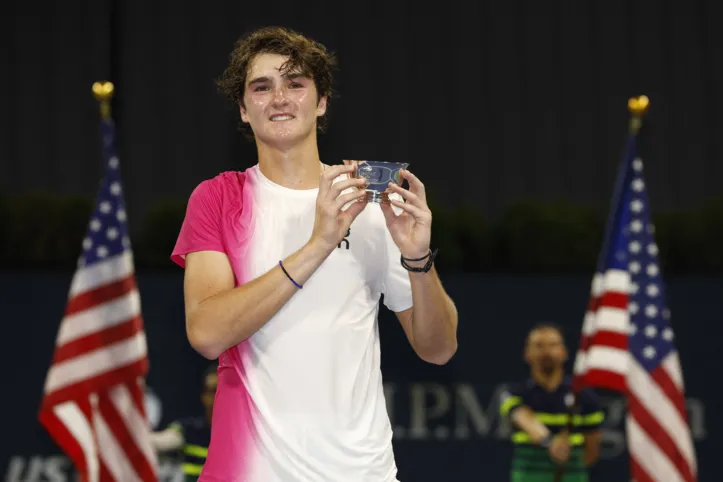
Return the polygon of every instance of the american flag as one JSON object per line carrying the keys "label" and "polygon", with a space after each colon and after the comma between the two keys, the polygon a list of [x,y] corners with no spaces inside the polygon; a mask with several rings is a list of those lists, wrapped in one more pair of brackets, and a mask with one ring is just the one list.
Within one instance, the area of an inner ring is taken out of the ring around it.
{"label": "american flag", "polygon": [[58,331],[52,363],[47,374],[39,420],[59,446],[73,462],[82,482],[129,481],[156,481],[156,458],[150,442],[150,428],[145,415],[143,378],[148,370],[147,349],[127,222],[118,158],[115,149],[115,128],[111,119],[103,119],[101,125],[103,159],[106,165],[105,175],[94,206],[78,265],[71,284],[67,306]]}
{"label": "american flag", "polygon": [[636,136],[631,134],[619,173],[604,245],[593,280],[589,305],[585,315],[580,346],[575,362],[574,381],[577,390],[585,386],[603,388],[624,393],[628,401],[627,436],[632,481],[640,482],[697,481],[697,463],[687,416],[682,372],[670,321],[671,315],[666,303],[664,286],[643,170],[643,163],[636,153]]}

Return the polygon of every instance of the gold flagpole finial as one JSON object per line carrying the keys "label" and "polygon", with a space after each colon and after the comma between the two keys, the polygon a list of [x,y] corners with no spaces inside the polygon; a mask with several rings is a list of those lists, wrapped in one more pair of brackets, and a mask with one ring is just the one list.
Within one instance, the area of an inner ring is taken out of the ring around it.
{"label": "gold flagpole finial", "polygon": [[649,107],[649,98],[643,94],[642,96],[630,98],[628,102],[628,109],[631,113],[632,116],[630,122],[630,131],[631,135],[636,135],[642,125],[642,119]]}
{"label": "gold flagpole finial", "polygon": [[104,119],[109,120],[111,116],[110,109],[110,100],[112,99],[114,92],[114,87],[113,82],[103,81],[101,82],[95,82],[92,87],[93,95],[100,104],[101,115]]}

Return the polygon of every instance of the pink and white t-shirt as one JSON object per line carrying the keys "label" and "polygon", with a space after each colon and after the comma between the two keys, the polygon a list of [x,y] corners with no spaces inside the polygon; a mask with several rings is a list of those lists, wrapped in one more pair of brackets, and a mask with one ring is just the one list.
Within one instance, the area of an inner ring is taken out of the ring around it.
{"label": "pink and white t-shirt", "polygon": [[[206,482],[395,482],[397,471],[392,448],[392,432],[384,397],[380,364],[380,346],[377,319],[380,296],[389,309],[398,312],[413,306],[409,275],[399,263],[400,252],[390,237],[380,206],[370,203],[353,223],[346,237],[279,313],[249,339],[223,353],[219,359],[219,383],[214,407],[211,441],[207,460],[199,480]],[[183,267],[186,253],[204,250],[223,251],[231,261],[238,286],[260,276],[277,266],[278,262],[301,248],[311,238],[318,189],[302,190],[287,189],[265,178],[257,165],[243,172],[226,172],[201,183],[190,196],[186,216],[171,259]]]}

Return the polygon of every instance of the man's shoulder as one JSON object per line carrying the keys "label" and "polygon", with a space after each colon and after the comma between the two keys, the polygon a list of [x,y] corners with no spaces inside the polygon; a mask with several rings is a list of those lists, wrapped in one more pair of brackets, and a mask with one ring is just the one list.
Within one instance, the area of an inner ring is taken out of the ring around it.
{"label": "man's shoulder", "polygon": [[520,380],[511,382],[506,385],[507,391],[517,394],[521,394],[522,393],[527,392],[534,388],[534,383],[529,379]]}
{"label": "man's shoulder", "polygon": [[219,207],[229,202],[235,205],[239,203],[243,198],[244,186],[248,178],[252,168],[242,171],[225,171],[214,176],[203,180],[196,185],[190,195],[189,204],[196,204],[200,203],[207,206],[214,206]]}
{"label": "man's shoulder", "polygon": [[242,187],[252,168],[248,169],[243,171],[224,171],[210,178],[204,179],[196,186],[195,190],[203,189],[222,190],[237,187]]}
{"label": "man's shoulder", "polygon": [[517,382],[510,382],[503,385],[500,394],[501,399],[504,400],[510,398],[510,397],[523,398],[528,389],[525,381],[519,381]]}

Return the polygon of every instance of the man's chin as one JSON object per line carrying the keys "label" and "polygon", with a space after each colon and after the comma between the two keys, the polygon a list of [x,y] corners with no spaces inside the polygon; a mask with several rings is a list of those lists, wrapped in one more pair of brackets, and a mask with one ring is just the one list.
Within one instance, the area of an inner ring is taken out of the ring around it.
{"label": "man's chin", "polygon": [[560,369],[560,366],[556,364],[551,363],[547,364],[548,363],[542,363],[540,367],[541,371],[546,375],[550,375],[554,373]]}
{"label": "man's chin", "polygon": [[302,141],[306,137],[303,132],[300,132],[298,128],[275,126],[271,126],[276,128],[270,129],[261,136],[260,137],[265,144],[276,146],[290,146]]}

